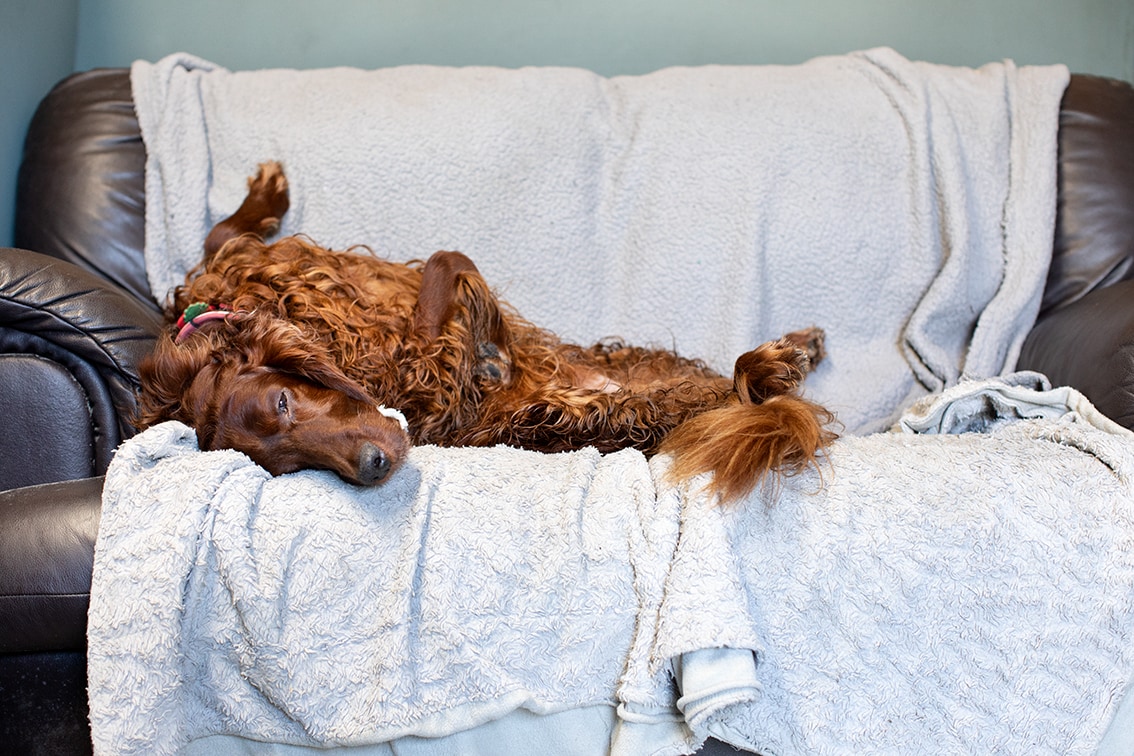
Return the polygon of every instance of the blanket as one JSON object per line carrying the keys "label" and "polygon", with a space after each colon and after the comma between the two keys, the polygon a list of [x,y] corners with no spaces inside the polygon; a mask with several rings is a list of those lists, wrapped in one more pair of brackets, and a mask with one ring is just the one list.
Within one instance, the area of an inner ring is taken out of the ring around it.
{"label": "blanket", "polygon": [[90,686],[96,742],[103,753],[174,754],[193,740],[225,732],[292,745],[341,746],[383,742],[405,736],[432,737],[467,730],[519,709],[543,715],[602,704],[612,708],[640,607],[657,601],[664,577],[665,554],[651,553],[672,540],[673,517],[657,517],[649,464],[638,451],[601,456],[592,449],[556,456],[503,448],[489,450],[415,448],[397,477],[379,488],[346,487],[330,473],[309,472],[274,479],[237,452],[197,453],[194,431],[176,421],[153,427],[121,447],[107,476],[91,626]]}
{"label": "blanket", "polygon": [[665,456],[646,460],[636,452],[543,455],[512,449],[414,449],[407,464],[379,489],[346,488],[326,472],[304,472],[273,479],[236,451],[197,452],[192,431],[176,422],[157,426],[124,443],[108,471],[92,586],[88,657],[92,732],[97,754],[241,753],[251,739],[311,748],[396,742],[412,753],[439,754],[474,743],[476,734],[533,747],[532,733],[554,721],[560,740],[618,754],[689,754],[710,735],[765,754],[910,753],[931,742],[940,753],[1090,753],[1101,740],[1134,672],[1134,433],[1094,426],[1082,400],[1023,377],[965,385],[965,396],[1010,392],[1050,411],[1039,419],[1005,417],[978,434],[885,433],[836,441],[823,471],[791,478],[776,501],[754,498],[725,510],[705,499],[699,481],[672,486]]}
{"label": "blanket", "polygon": [[1052,245],[1058,104],[1068,78],[1067,69],[995,63],[973,70],[913,62],[884,47],[790,66],[709,66],[607,78],[579,69],[408,66],[374,71],[342,69],[233,72],[185,53],[132,66],[133,95],[146,149],[146,263],[152,291],[161,299],[198,260],[209,227],[236,209],[258,162],[279,158],[291,177],[292,208],[282,227],[338,249],[363,243],[390,260],[422,259],[438,249],[460,249],[474,260],[503,297],[534,322],[580,344],[615,335],[633,343],[672,347],[729,375],[737,355],[792,330],[819,324],[828,331],[828,359],[807,382],[813,398],[831,408],[852,434],[885,430],[911,401],[966,377],[991,377],[1011,370],[1038,308]]}
{"label": "blanket", "polygon": [[[763,754],[1074,753],[1128,753],[1133,744],[1128,700],[1124,719],[1113,720],[1134,668],[1134,434],[1106,420],[1095,427],[1082,396],[1070,389],[1023,388],[1035,375],[965,385],[903,419],[904,432],[840,439],[825,470],[794,482],[774,504],[726,511],[688,496],[652,651],[654,658],[675,660],[682,696],[677,703],[693,730]],[[931,416],[967,417],[961,426],[971,428],[996,405],[1005,410],[981,432],[915,433],[908,428]],[[1021,405],[1043,414],[1037,420],[1016,415]],[[1006,394],[1020,402],[1000,404]]]}

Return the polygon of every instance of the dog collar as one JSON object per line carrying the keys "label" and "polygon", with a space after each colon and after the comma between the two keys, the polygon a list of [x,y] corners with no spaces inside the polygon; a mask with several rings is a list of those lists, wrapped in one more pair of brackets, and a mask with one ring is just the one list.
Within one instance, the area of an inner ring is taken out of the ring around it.
{"label": "dog collar", "polygon": [[202,302],[190,304],[179,318],[176,324],[178,331],[174,342],[181,343],[205,323],[213,321],[226,319],[233,314],[231,311]]}

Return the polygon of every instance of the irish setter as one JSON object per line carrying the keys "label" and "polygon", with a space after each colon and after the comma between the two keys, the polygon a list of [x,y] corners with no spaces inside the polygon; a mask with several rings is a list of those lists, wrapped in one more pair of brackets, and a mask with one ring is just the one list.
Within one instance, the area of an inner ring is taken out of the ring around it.
{"label": "irish setter", "polygon": [[744,495],[761,481],[774,483],[813,464],[833,437],[830,412],[800,396],[799,383],[823,355],[823,334],[817,327],[796,332],[739,356],[732,379],[671,352],[606,341],[587,348],[566,343],[523,319],[496,297],[470,259],[459,252],[437,252],[425,262],[392,263],[362,248],[341,252],[325,250],[301,235],[267,243],[289,206],[286,178],[279,163],[265,163],[251,180],[244,204],[208,234],[202,263],[175,292],[171,316],[182,314],[177,327],[142,365],[138,427],[174,418],[194,427],[201,449],[236,448],[274,475],[309,468],[329,469],[355,485],[379,484],[404,460],[411,443],[483,446],[502,444],[549,452],[593,446],[604,452],[633,446],[646,453],[671,452],[678,478],[712,472],[710,487],[726,501]]}

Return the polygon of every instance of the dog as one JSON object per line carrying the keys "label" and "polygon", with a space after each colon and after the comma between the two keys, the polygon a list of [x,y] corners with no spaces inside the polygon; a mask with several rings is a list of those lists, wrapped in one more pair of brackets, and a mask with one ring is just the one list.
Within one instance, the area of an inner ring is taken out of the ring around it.
{"label": "dog", "polygon": [[726,501],[746,496],[759,483],[773,484],[818,463],[834,434],[832,413],[801,395],[800,382],[824,356],[823,331],[814,327],[787,334],[738,357],[732,379],[721,376],[699,360],[610,340],[586,347],[567,343],[524,319],[496,296],[471,260],[460,252],[446,251],[403,264],[382,260],[365,247],[333,252],[300,235],[269,243],[289,207],[288,182],[280,163],[267,162],[248,181],[248,195],[238,209],[207,234],[203,260],[175,291],[166,317],[177,324],[141,365],[137,428],[173,419],[194,427],[201,450],[238,449],[274,476],[310,468],[331,470],[350,483],[366,486],[380,483],[396,470],[413,444],[484,446],[503,444],[547,453],[593,446],[604,453],[633,446],[647,454],[671,453],[673,473],[679,480],[710,472],[709,489]]}

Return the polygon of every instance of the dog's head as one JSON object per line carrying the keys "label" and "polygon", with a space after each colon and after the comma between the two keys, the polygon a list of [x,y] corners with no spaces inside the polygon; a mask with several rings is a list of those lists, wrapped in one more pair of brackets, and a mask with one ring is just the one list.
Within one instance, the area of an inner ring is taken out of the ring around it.
{"label": "dog's head", "polygon": [[382,482],[405,459],[411,444],[404,422],[397,413],[378,406],[362,387],[339,370],[323,345],[306,335],[295,325],[263,313],[237,314],[210,324],[180,343],[164,338],[140,367],[142,387],[137,425],[145,427],[164,420],[179,420],[195,428],[201,450],[232,449],[241,451],[274,476],[303,469],[328,469],[355,485],[372,485]]}

